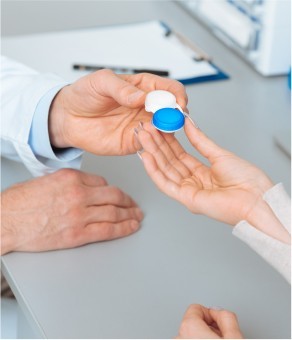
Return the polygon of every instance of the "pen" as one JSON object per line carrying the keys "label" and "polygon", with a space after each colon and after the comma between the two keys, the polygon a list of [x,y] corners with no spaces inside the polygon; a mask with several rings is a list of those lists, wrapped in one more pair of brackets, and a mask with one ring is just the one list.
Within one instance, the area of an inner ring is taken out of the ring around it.
{"label": "pen", "polygon": [[181,34],[175,31],[173,31],[165,25],[164,25],[166,28],[165,36],[167,37],[171,35],[174,35],[181,43],[195,52],[198,56],[197,58],[194,58],[198,61],[204,60],[207,61],[211,61],[211,57],[205,52],[203,50],[193,43],[188,39]]}
{"label": "pen", "polygon": [[142,69],[137,69],[125,67],[121,67],[113,66],[114,67],[108,66],[89,65],[75,64],[73,66],[74,71],[75,70],[79,70],[94,71],[98,70],[105,69],[105,68],[110,69],[118,73],[135,73],[133,74],[142,73],[149,73],[160,76],[165,76],[165,77],[169,76],[169,72],[165,70]]}

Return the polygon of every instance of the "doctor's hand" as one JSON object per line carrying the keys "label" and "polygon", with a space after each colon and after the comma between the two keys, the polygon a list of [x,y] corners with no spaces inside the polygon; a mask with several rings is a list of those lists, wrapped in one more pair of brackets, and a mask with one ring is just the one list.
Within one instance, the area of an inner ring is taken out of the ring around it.
{"label": "doctor's hand", "polygon": [[178,333],[177,339],[242,339],[243,337],[239,328],[237,318],[235,314],[226,310],[221,310],[209,308],[196,304],[192,304],[188,309],[185,314]]}
{"label": "doctor's hand", "polygon": [[190,119],[186,118],[185,131],[190,142],[199,153],[208,160],[209,165],[205,165],[195,157],[186,152],[173,135],[160,133],[149,123],[144,124],[144,128],[138,132],[138,138],[145,151],[141,155],[144,166],[148,174],[160,190],[185,205],[191,212],[204,215],[235,226],[239,221],[244,220],[265,233],[286,243],[290,243],[290,235],[280,223],[266,202],[262,198],[264,193],[273,186],[271,180],[258,168],[228,151],[221,148],[214,143],[195,126]]}
{"label": "doctor's hand", "polygon": [[133,135],[133,129],[138,125],[139,121],[150,121],[152,115],[144,110],[145,97],[148,92],[157,89],[170,91],[175,95],[179,104],[185,109],[187,98],[183,85],[176,81],[145,73],[133,75],[118,75],[109,70],[101,70],[81,78],[71,85],[64,87],[56,96],[51,106],[49,118],[49,128],[51,144],[57,148],[76,147],[98,155],[122,155],[134,153],[138,150],[139,146]]}
{"label": "doctor's hand", "polygon": [[2,212],[1,227],[1,255],[13,251],[27,251],[32,252],[75,247],[94,242],[114,239],[129,235],[138,230],[143,214],[135,202],[126,194],[117,188],[109,186],[102,177],[97,176],[70,169],[63,169],[54,173],[12,186],[1,194],[2,201],[1,208]]}

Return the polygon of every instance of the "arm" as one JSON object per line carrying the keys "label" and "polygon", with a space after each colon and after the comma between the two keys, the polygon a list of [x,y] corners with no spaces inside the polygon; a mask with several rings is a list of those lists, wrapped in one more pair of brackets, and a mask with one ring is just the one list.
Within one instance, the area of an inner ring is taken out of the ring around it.
{"label": "arm", "polygon": [[[37,119],[44,114],[45,119],[40,119],[41,124],[46,124],[47,133],[52,149],[76,148],[100,155],[123,155],[136,152],[139,146],[133,136],[132,131],[139,121],[149,121],[151,115],[144,110],[144,100],[147,92],[157,89],[169,90],[176,96],[179,103],[182,107],[186,106],[187,97],[183,86],[175,81],[148,74],[124,75],[117,75],[109,70],[101,70],[81,78],[72,84],[65,87],[64,81],[54,76],[46,74],[40,74],[18,63],[13,62],[6,58],[2,58],[2,68],[1,79],[4,90],[2,97],[2,115],[3,127],[1,133],[1,138],[3,142],[3,152],[6,157],[22,160],[31,172],[37,175],[50,172],[62,166],[56,165],[55,161],[61,161],[60,157],[52,151],[48,154],[38,154],[39,151],[29,145],[29,140],[33,142],[34,138],[38,133],[38,128],[34,129],[33,123],[35,113],[39,108],[40,100],[46,101],[53,89],[60,87],[47,103],[46,109],[37,114]],[[36,148],[39,143],[35,143]]]}
{"label": "arm", "polygon": [[36,110],[40,101],[51,89],[64,86],[65,82],[60,78],[50,74],[45,74],[41,75],[35,71],[17,62],[11,60],[5,57],[1,57],[1,127],[1,142],[2,146],[1,151],[2,156],[15,160],[24,162],[24,164],[33,174],[38,175],[52,171],[52,167],[48,167],[39,160],[37,156],[33,151],[29,143],[29,137],[34,116]]}
{"label": "arm", "polygon": [[[273,187],[271,180],[259,169],[228,151],[221,148],[211,141],[197,128],[193,125],[190,119],[186,119],[185,130],[190,142],[199,153],[209,161],[209,167],[196,158],[186,152],[178,142],[173,135],[161,134],[149,124],[144,124],[144,129],[138,132],[138,138],[145,151],[141,156],[146,170],[159,189],[188,207],[193,213],[202,214],[234,226],[241,221],[245,221],[259,232],[277,241],[283,246],[280,251],[285,256],[284,248],[290,247],[290,235],[275,214],[273,210],[263,198],[264,193]],[[276,258],[279,253],[278,249],[271,250]],[[289,262],[289,258],[285,259]]]}

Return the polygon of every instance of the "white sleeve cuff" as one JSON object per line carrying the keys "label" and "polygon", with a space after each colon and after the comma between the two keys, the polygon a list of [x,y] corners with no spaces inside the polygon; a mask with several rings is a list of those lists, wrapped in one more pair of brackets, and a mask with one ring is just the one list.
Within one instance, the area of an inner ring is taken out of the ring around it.
{"label": "white sleeve cuff", "polygon": [[273,238],[258,230],[254,227],[250,225],[247,221],[240,221],[234,228],[232,234],[237,237],[245,243],[258,254],[281,274],[290,284],[291,282],[291,246],[287,244],[281,242]]}
{"label": "white sleeve cuff", "polygon": [[[291,283],[291,245],[279,241],[258,230],[246,221],[241,221],[233,228],[233,234],[244,242],[272,266],[281,274],[282,274],[287,281]],[[263,198],[269,205],[279,220],[290,233],[291,217],[291,201],[282,184],[280,183],[273,187],[264,194]]]}
{"label": "white sleeve cuff", "polygon": [[268,204],[271,208],[276,216],[282,224],[289,232],[291,235],[291,200],[284,187],[282,183],[278,183],[280,184],[275,185],[264,194],[263,198]]}
{"label": "white sleeve cuff", "polygon": [[29,136],[29,140],[28,142],[36,157],[43,163],[46,159],[62,162],[70,162],[80,158],[83,152],[82,150],[74,148],[53,149],[50,141],[48,127],[48,120],[50,107],[53,100],[56,95],[66,84],[61,84],[51,89],[42,97],[37,105],[33,118]]}

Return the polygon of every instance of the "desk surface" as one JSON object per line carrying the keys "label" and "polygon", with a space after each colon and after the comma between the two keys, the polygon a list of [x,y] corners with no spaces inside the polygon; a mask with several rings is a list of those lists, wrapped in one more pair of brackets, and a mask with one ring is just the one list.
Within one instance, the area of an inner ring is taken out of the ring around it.
{"label": "desk surface", "polygon": [[[129,237],[113,241],[93,244],[75,249],[32,254],[28,253],[12,253],[2,257],[2,268],[32,329],[38,337],[57,338],[170,338],[176,335],[183,313],[190,303],[199,303],[209,306],[220,306],[237,312],[245,338],[290,338],[290,287],[279,275],[245,245],[232,236],[230,227],[202,216],[193,215],[180,205],[161,194],[149,180],[137,156],[117,157],[95,157],[86,153],[81,169],[105,176],[108,182],[119,186],[133,196],[145,212],[145,219],[140,231]],[[273,141],[274,133],[290,128],[290,95],[285,77],[263,78],[220,43],[182,9],[172,2],[140,2],[97,2],[96,24],[107,24],[152,19],[160,19],[190,38],[215,57],[215,63],[231,76],[231,80],[188,86],[189,109],[202,130],[223,146],[263,168],[275,182],[281,181],[290,189],[290,161],[276,146]],[[20,51],[20,43],[26,42],[27,36],[2,39],[2,52],[42,71],[46,68],[65,76],[46,56],[46,49],[31,45]],[[2,183],[5,188],[17,180],[23,180],[29,177],[21,165],[5,160],[2,163]],[[182,132],[179,136],[186,149],[191,150]],[[111,16],[107,16],[110,5],[114,8]]]}

